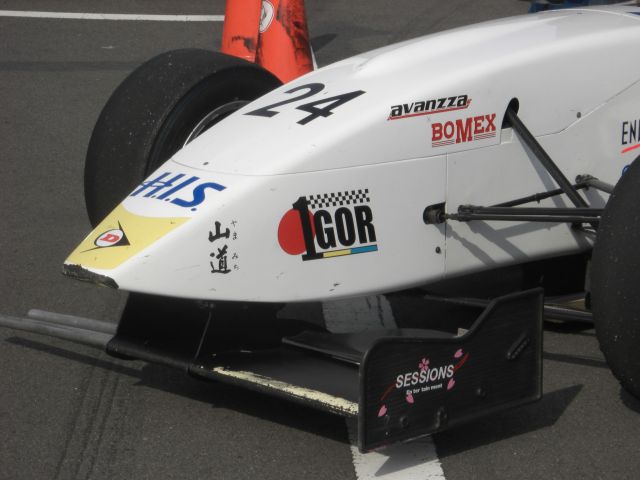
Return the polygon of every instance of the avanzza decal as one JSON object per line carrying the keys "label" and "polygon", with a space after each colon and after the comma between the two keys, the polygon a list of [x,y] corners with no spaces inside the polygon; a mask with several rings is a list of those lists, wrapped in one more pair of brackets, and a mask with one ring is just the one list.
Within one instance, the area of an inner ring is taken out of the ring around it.
{"label": "avanzza decal", "polygon": [[424,115],[434,114],[465,109],[470,105],[471,99],[466,95],[459,95],[457,96],[447,97],[421,101],[417,101],[412,103],[396,105],[392,105],[388,120],[394,120]]}

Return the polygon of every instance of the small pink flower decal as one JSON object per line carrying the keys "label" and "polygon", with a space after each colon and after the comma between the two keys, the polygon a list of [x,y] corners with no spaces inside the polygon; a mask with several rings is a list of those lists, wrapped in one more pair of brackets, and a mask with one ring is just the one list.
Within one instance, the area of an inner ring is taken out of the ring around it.
{"label": "small pink flower decal", "polygon": [[451,390],[455,385],[456,382],[455,381],[452,377],[449,381],[447,386],[447,390]]}
{"label": "small pink flower decal", "polygon": [[463,353],[462,349],[459,349],[455,352],[454,357],[455,358],[457,358],[455,359],[462,357]]}
{"label": "small pink flower decal", "polygon": [[386,405],[382,405],[378,413],[378,417],[382,417],[387,414],[387,409]]}
{"label": "small pink flower decal", "polygon": [[425,371],[428,369],[429,363],[429,359],[425,358],[423,358],[419,364],[419,367],[420,371]]}
{"label": "small pink flower decal", "polygon": [[410,404],[413,404],[414,402],[414,398],[412,394],[413,393],[408,393],[406,397],[406,401]]}

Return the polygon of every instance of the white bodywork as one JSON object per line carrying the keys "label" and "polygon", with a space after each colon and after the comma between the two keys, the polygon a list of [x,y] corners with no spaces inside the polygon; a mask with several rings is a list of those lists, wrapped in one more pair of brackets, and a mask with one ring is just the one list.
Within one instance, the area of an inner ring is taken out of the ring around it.
{"label": "white bodywork", "polygon": [[[640,151],[632,148],[640,142],[640,61],[640,7],[616,7],[595,9],[571,9],[504,19],[420,38],[367,53],[330,65],[285,85],[239,110],[184,148],[143,183],[79,246],[66,263],[114,280],[121,289],[197,299],[257,301],[300,301],[343,297],[405,288],[479,270],[589,249],[594,238],[565,224],[498,222],[424,224],[424,207],[445,202],[447,212],[455,212],[460,204],[489,205],[556,188],[553,180],[510,128],[501,129],[505,112],[512,99],[518,99],[520,118],[570,180],[587,173],[614,185],[624,169]],[[592,189],[585,194],[590,206],[604,207],[607,196]],[[315,233],[305,241],[300,211],[306,208]],[[572,206],[562,195],[541,203],[550,206]]]}

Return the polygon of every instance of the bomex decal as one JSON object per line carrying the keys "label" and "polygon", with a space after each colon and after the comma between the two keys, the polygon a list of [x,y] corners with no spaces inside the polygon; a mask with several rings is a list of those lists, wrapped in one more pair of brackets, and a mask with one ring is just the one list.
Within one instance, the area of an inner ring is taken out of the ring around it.
{"label": "bomex decal", "polygon": [[432,123],[432,147],[438,147],[487,139],[496,137],[497,131],[495,124],[496,113],[485,115],[480,115],[463,119],[458,119],[454,121],[448,121],[443,123],[437,122]]}
{"label": "bomex decal", "polygon": [[370,201],[368,189],[355,190],[299,197],[290,210],[285,213],[280,221],[278,229],[278,240],[282,250],[291,255],[301,255],[303,261],[322,259],[377,251],[375,227],[373,223],[373,213],[369,205]]}
{"label": "bomex decal", "polygon": [[[187,178],[185,174],[180,173],[172,176],[171,172],[163,172],[153,179],[145,181],[135,190],[131,193],[130,197],[136,197],[144,192],[143,198],[148,198],[165,201],[183,208],[189,208],[193,211],[206,199],[206,189],[212,189],[218,191],[223,191],[226,187],[214,182],[199,182],[200,178],[196,176],[192,176]],[[180,192],[182,194],[190,193],[191,198],[184,198],[175,196]]]}

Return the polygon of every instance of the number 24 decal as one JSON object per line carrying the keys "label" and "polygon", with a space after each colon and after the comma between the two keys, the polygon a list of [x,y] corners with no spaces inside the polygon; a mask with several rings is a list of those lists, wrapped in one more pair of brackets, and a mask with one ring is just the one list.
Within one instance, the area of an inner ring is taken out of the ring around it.
{"label": "number 24 decal", "polygon": [[[327,117],[333,114],[333,110],[366,92],[359,90],[315,101],[297,106],[296,109],[310,113],[309,115],[298,121],[298,124],[305,125],[315,119],[321,117]],[[324,89],[326,85],[319,83],[311,83],[306,85],[298,86],[283,93],[291,94],[303,90],[307,90],[301,94],[276,103],[271,104],[253,111],[244,114],[271,118],[281,112],[275,108],[291,103],[316,95]]]}

